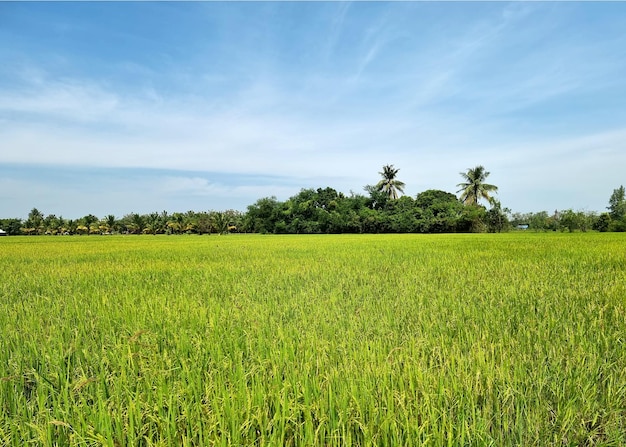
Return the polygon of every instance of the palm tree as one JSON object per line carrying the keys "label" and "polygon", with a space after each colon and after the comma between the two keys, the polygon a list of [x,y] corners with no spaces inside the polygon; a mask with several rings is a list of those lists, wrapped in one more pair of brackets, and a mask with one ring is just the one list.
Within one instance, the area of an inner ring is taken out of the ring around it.
{"label": "palm tree", "polygon": [[478,205],[479,200],[484,199],[491,203],[493,200],[489,193],[492,192],[497,192],[498,187],[494,185],[485,183],[486,178],[488,177],[490,173],[486,171],[484,167],[480,165],[474,168],[470,168],[465,172],[460,173],[465,182],[456,185],[461,188],[457,193],[462,192],[460,199],[465,205]]}
{"label": "palm tree", "polygon": [[28,218],[25,224],[25,226],[29,229],[28,234],[40,234],[44,232],[43,223],[44,225],[44,214],[36,208],[34,208],[28,213]]}
{"label": "palm tree", "polygon": [[228,216],[226,212],[212,212],[212,222],[215,229],[220,235],[227,234],[229,225]]}
{"label": "palm tree", "polygon": [[405,184],[395,178],[399,170],[394,168],[392,164],[383,166],[383,171],[378,173],[383,177],[376,186],[377,190],[383,192],[391,199],[398,199],[398,192],[403,193]]}
{"label": "palm tree", "polygon": [[107,232],[112,233],[115,231],[115,227],[117,226],[117,221],[114,215],[110,214],[103,219],[104,223],[107,228]]}
{"label": "palm tree", "polygon": [[144,216],[140,215],[136,213],[131,213],[128,217],[130,218],[130,222],[127,226],[131,233],[136,234],[142,234],[146,224]]}
{"label": "palm tree", "polygon": [[90,234],[99,232],[99,228],[93,225],[98,222],[99,219],[96,216],[92,214],[88,214],[80,219],[82,221],[82,225],[88,229],[87,234]]}

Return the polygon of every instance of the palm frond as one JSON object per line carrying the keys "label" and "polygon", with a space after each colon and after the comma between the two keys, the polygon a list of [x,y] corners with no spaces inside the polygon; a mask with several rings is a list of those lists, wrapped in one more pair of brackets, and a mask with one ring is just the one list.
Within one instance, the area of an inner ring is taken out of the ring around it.
{"label": "palm frond", "polygon": [[465,181],[456,186],[461,188],[456,192],[461,194],[460,200],[467,205],[477,205],[479,200],[483,199],[491,203],[493,200],[489,193],[493,192],[497,192],[498,188],[494,185],[485,183],[486,178],[489,176],[490,172],[486,171],[482,164],[473,168],[468,168],[467,172],[461,172],[460,174]]}

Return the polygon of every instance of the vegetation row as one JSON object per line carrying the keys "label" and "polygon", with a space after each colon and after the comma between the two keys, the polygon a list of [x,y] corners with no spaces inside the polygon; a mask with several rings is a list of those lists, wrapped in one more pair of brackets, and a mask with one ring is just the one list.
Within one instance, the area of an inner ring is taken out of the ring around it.
{"label": "vegetation row", "polygon": [[299,193],[285,201],[280,201],[275,197],[261,198],[247,208],[246,213],[233,210],[221,211],[154,212],[147,214],[131,213],[121,218],[111,215],[100,218],[90,214],[78,219],[65,219],[54,214],[45,215],[36,208],[32,209],[27,219],[0,219],[0,228],[7,235],[72,234],[174,234],[191,233],[202,234],[235,232],[307,234],[322,233],[443,233],[466,232],[499,232],[515,229],[542,231],[626,231],[626,200],[624,186],[615,189],[609,200],[608,212],[601,213],[577,211],[570,209],[552,212],[513,213],[492,196],[499,188],[485,182],[489,174],[481,165],[461,173],[464,182],[458,184],[460,196],[441,190],[427,190],[414,197],[402,196],[405,184],[396,178],[399,170],[387,164],[380,173],[382,178],[377,184],[364,186],[365,194],[344,194],[332,188],[302,189]]}

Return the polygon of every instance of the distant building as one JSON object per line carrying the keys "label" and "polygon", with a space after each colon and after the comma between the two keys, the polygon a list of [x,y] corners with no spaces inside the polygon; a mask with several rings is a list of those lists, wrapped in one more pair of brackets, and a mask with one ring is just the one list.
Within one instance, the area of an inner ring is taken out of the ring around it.
{"label": "distant building", "polygon": [[7,232],[3,231],[5,230],[0,229],[0,236],[7,236]]}
{"label": "distant building", "polygon": [[526,230],[530,227],[529,226],[528,224],[519,224],[518,226],[517,224],[517,229],[522,230]]}

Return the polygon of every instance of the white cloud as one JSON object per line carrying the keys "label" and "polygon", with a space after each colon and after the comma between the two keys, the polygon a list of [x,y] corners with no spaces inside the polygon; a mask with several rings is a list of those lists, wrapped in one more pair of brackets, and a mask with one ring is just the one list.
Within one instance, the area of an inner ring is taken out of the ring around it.
{"label": "white cloud", "polygon": [[[155,190],[163,194],[173,196],[201,196],[208,197],[217,196],[243,198],[259,198],[269,196],[274,196],[286,198],[292,195],[300,189],[300,185],[284,186],[269,184],[247,184],[231,185],[220,182],[212,182],[206,178],[201,177],[167,176],[158,181]],[[247,181],[243,178],[233,178],[232,181]]]}
{"label": "white cloud", "polygon": [[204,178],[196,177],[165,177],[162,187],[163,192],[179,194],[180,193],[198,195],[209,195],[216,192],[217,188]]}
{"label": "white cloud", "polygon": [[109,120],[111,116],[120,106],[120,100],[116,94],[89,83],[70,80],[56,82],[52,85],[47,83],[41,78],[32,83],[35,88],[28,91],[8,91],[0,92],[0,111],[9,114],[23,114],[34,115],[40,119],[67,120],[77,122]]}
{"label": "white cloud", "polygon": [[[421,6],[376,5],[377,16],[365,17],[355,4],[333,5],[328,34],[265,35],[262,45],[253,38],[264,17],[252,18],[240,42],[229,30],[216,51],[209,51],[214,43],[197,44],[205,63],[168,56],[167,73],[133,60],[131,51],[113,62],[113,77],[54,71],[54,66],[22,63],[12,74],[19,82],[0,85],[0,132],[3,136],[0,163],[12,163],[181,170],[181,176],[173,175],[145,187],[168,198],[260,197],[272,194],[284,199],[302,187],[332,186],[340,190],[360,192],[363,185],[375,183],[382,164],[396,164],[411,196],[429,187],[454,191],[459,171],[482,163],[492,173],[493,182],[499,184],[504,204],[516,208],[528,202],[529,184],[555,192],[555,201],[563,198],[564,206],[597,206],[607,193],[624,181],[619,167],[626,165],[621,144],[626,137],[618,99],[624,93],[623,72],[622,37],[600,36],[586,45],[571,45],[575,36],[561,36],[568,22],[548,6],[517,4],[480,6],[490,13],[472,18],[445,18],[446,35],[435,25],[428,33],[412,23],[418,16],[399,17],[407,11],[426,11]],[[206,172],[229,174],[259,174],[294,179],[288,184],[232,185],[197,173]],[[300,59],[290,52],[318,39],[321,43]],[[580,94],[587,99],[577,112],[564,99],[575,104]],[[135,82],[132,86],[115,82],[127,75]],[[594,188],[578,184],[578,177],[587,178]],[[71,66],[72,54],[62,54],[67,65]],[[29,190],[33,196],[46,195],[41,191]],[[293,48],[289,39],[301,39]],[[356,44],[348,49],[347,38]],[[238,15],[228,18],[237,24]]]}

